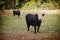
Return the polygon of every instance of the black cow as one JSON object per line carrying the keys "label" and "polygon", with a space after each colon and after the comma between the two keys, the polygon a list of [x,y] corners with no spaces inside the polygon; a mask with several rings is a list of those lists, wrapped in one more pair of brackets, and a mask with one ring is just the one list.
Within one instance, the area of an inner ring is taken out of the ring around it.
{"label": "black cow", "polygon": [[13,14],[13,16],[17,15],[19,19],[20,14],[21,15],[20,11],[15,11],[14,9]]}
{"label": "black cow", "polygon": [[[29,32],[30,30],[29,31],[30,25],[34,26],[35,33],[34,31],[35,34],[37,29],[37,32],[39,32],[39,29],[41,25],[42,20],[42,16],[46,15],[44,14],[34,14],[36,15],[31,14],[27,14],[26,17],[26,22],[28,30]],[[39,28],[36,28],[37,27]]]}

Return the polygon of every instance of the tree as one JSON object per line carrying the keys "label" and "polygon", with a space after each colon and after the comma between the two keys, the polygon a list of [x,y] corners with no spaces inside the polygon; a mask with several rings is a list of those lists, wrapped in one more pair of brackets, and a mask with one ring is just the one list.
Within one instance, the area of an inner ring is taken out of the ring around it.
{"label": "tree", "polygon": [[4,2],[4,0],[0,0],[0,10],[4,9],[3,8]]}

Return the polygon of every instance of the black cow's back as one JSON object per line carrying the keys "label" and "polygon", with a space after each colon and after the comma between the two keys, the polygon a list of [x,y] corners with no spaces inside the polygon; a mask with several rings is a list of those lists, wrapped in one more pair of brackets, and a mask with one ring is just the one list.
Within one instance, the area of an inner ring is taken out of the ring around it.
{"label": "black cow's back", "polygon": [[15,11],[14,9],[13,14],[13,16],[17,15],[19,17],[21,15],[20,11]]}
{"label": "black cow's back", "polygon": [[20,15],[20,11],[13,11],[13,14]]}
{"label": "black cow's back", "polygon": [[27,14],[26,17],[26,21],[28,25],[37,25],[38,23],[38,16],[30,14]]}

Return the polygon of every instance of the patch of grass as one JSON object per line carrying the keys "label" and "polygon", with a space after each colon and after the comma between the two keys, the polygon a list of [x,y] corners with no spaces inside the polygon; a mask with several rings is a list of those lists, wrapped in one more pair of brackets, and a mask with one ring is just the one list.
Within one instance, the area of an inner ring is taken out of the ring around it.
{"label": "patch of grass", "polygon": [[[17,16],[13,17],[12,15],[2,15],[0,18],[0,31],[5,32],[16,32],[25,31],[26,30],[27,32],[27,27],[25,19],[25,14],[23,15],[21,15],[19,19]],[[40,32],[59,32],[60,30],[60,14],[47,14],[43,17],[42,21],[43,20],[40,28]],[[33,31],[34,31],[33,27],[31,27],[30,30]]]}
{"label": "patch of grass", "polygon": [[47,31],[49,31],[54,32],[52,31],[56,32],[60,31],[60,20],[59,22],[60,18],[59,19],[60,15],[60,14],[52,14],[48,15],[45,15],[45,17],[43,17],[43,20],[40,30]]}

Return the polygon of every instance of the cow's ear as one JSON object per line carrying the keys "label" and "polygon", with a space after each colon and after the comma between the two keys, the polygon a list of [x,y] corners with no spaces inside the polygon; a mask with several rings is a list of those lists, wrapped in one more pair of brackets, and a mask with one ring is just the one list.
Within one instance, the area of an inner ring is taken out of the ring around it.
{"label": "cow's ear", "polygon": [[43,17],[45,14],[42,14]]}
{"label": "cow's ear", "polygon": [[35,16],[38,16],[38,14],[35,14]]}

